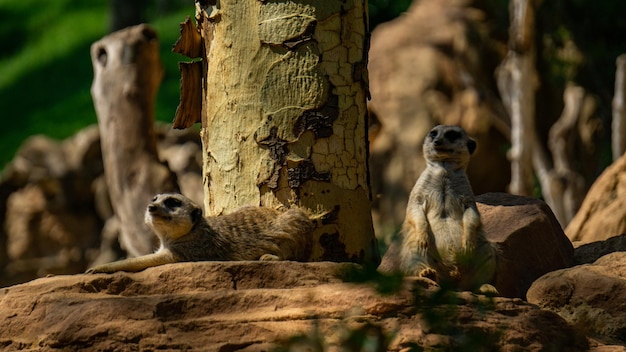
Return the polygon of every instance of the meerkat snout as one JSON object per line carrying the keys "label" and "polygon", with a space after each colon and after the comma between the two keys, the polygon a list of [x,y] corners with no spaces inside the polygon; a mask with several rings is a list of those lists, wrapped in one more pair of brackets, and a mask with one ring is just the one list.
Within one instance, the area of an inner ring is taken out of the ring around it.
{"label": "meerkat snout", "polygon": [[471,138],[467,134],[463,129],[457,126],[444,126],[440,125],[433,128],[428,134],[424,141],[423,148],[425,159],[433,161],[456,161],[464,164],[474,152],[476,148],[476,142]]}
{"label": "meerkat snout", "polygon": [[166,241],[177,238],[189,232],[193,227],[202,217],[202,210],[192,202],[180,194],[159,194],[152,199],[151,203],[147,206],[145,214],[145,222],[155,233],[162,241]]}

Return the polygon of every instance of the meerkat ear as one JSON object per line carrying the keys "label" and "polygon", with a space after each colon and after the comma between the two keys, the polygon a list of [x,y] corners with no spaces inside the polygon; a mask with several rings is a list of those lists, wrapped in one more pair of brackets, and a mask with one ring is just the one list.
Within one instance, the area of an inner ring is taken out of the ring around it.
{"label": "meerkat ear", "polygon": [[202,211],[200,208],[196,208],[192,211],[191,215],[191,219],[193,223],[196,223],[202,216]]}
{"label": "meerkat ear", "polygon": [[467,143],[467,147],[469,151],[470,155],[475,151],[477,144],[475,140],[471,139],[469,139]]}

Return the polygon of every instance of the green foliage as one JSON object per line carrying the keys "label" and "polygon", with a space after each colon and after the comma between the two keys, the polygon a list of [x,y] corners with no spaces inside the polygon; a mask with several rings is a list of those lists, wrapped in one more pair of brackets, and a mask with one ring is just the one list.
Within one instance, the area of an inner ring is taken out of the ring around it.
{"label": "green foliage", "polygon": [[407,10],[409,6],[412,2],[412,0],[369,0],[368,3],[369,9],[370,25],[370,29],[372,29],[379,24],[390,20],[396,17]]}
{"label": "green foliage", "polygon": [[[63,0],[47,1],[25,0],[1,0],[0,5],[0,41],[2,45],[0,52],[0,118],[3,127],[0,131],[0,169],[11,160],[19,145],[29,136],[35,134],[45,134],[58,139],[65,138],[88,125],[97,123],[90,92],[93,73],[90,57],[90,45],[107,34],[109,0]],[[191,1],[178,1],[163,2],[150,1],[145,14],[148,22],[158,30],[161,47],[161,58],[165,71],[164,78],[158,94],[156,113],[157,120],[171,122],[178,104],[180,76],[177,63],[184,59],[170,51],[179,34],[178,23],[183,21],[186,16],[193,16],[195,10]],[[369,2],[373,28],[377,24],[395,17],[409,6],[410,0],[374,0]]]}
{"label": "green foliage", "polygon": [[[3,47],[0,53],[0,114],[3,127],[0,131],[0,169],[12,158],[15,152],[24,139],[33,134],[45,134],[55,138],[66,138],[82,128],[97,122],[90,93],[93,72],[90,56],[90,45],[107,34],[108,10],[109,0],[64,0],[46,1],[24,0],[1,0],[0,5],[0,41]],[[179,97],[179,75],[177,63],[181,58],[170,51],[179,34],[178,23],[183,21],[187,15],[194,15],[193,5],[186,4],[166,13],[154,8],[148,8],[148,20],[157,30],[160,36],[161,56],[165,71],[164,79],[159,93],[156,114],[157,120],[168,121],[173,120]]]}

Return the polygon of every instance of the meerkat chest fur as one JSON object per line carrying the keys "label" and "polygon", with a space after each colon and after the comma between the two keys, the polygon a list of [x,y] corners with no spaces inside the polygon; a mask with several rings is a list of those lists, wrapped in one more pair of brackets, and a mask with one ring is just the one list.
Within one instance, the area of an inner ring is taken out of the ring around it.
{"label": "meerkat chest fur", "polygon": [[421,204],[428,218],[431,219],[437,218],[444,219],[450,218],[457,221],[461,219],[468,203],[474,201],[474,197],[469,187],[469,183],[463,170],[452,170],[439,162],[428,167],[421,176],[416,185],[417,203]]}

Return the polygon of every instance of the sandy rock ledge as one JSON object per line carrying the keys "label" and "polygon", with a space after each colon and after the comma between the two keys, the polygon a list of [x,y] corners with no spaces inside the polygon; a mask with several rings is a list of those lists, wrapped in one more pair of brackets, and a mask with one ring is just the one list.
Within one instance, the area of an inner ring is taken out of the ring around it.
{"label": "sandy rock ledge", "polygon": [[291,337],[300,336],[299,345],[320,344],[324,350],[336,350],[351,343],[351,337],[362,335],[360,340],[378,344],[384,350],[399,351],[415,346],[431,349],[479,348],[474,350],[530,351],[549,350],[587,350],[587,341],[576,334],[573,328],[555,313],[542,310],[519,299],[491,298],[464,292],[440,295],[414,284],[394,294],[381,295],[371,285],[343,282],[344,274],[359,267],[352,264],[276,262],[203,262],[167,265],[132,274],[58,276],[40,279],[0,290],[0,347],[9,350],[27,350],[50,351],[86,348],[96,351],[173,350],[202,351],[267,351],[285,344]]}

